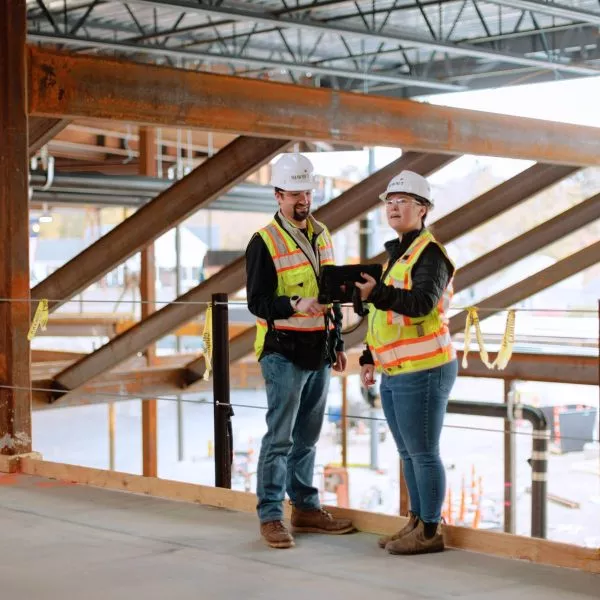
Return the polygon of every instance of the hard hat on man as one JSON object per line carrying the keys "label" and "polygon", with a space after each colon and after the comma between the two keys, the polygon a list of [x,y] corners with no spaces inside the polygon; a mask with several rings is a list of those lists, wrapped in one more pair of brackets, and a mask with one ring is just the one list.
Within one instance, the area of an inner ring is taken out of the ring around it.
{"label": "hard hat on man", "polygon": [[273,165],[271,177],[271,186],[287,191],[308,191],[316,188],[316,181],[313,164],[308,158],[299,153],[286,153]]}
{"label": "hard hat on man", "polygon": [[381,200],[386,201],[389,194],[396,193],[402,193],[407,194],[413,197],[418,201],[433,206],[432,196],[430,184],[425,177],[414,172],[405,170],[391,180],[388,184],[386,191],[379,196]]}

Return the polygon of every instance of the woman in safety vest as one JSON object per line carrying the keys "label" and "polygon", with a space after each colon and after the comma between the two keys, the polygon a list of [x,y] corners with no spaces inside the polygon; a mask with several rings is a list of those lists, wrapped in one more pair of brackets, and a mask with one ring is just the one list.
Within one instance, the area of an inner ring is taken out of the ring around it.
{"label": "woman in safety vest", "polygon": [[378,544],[392,554],[414,554],[443,551],[444,547],[441,525],[441,510],[445,496],[446,478],[439,452],[439,441],[449,396],[457,376],[458,366],[447,323],[446,315],[451,297],[455,266],[442,246],[423,224],[428,211],[433,206],[430,186],[425,178],[413,172],[404,171],[391,180],[385,193],[379,197],[385,202],[388,222],[399,237],[385,244],[389,259],[380,282],[363,273],[364,283],[357,283],[363,300],[371,304],[368,319],[367,347],[360,359],[362,383],[366,386],[374,385],[374,370],[383,373],[380,390],[383,410],[403,463],[410,500],[410,519],[405,527],[393,535],[381,538]]}

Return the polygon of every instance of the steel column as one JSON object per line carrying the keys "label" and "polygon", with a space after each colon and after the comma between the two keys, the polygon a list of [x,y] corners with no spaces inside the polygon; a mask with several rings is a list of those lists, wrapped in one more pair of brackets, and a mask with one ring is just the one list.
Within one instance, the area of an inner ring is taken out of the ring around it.
{"label": "steel column", "polygon": [[[517,500],[516,489],[517,474],[516,469],[516,451],[517,451],[513,426],[513,414],[509,409],[508,417],[504,419],[504,532],[513,534],[516,533],[516,504]],[[514,381],[510,380],[504,380],[504,401],[507,406],[514,406]]]}
{"label": "steel column", "polygon": [[26,25],[26,0],[0,0],[0,103],[0,368],[0,454],[14,455],[31,451],[31,381],[30,346],[27,335],[30,323],[28,185],[27,74],[25,45]]}
{"label": "steel column", "polygon": [[[142,447],[143,475],[149,477],[158,477],[157,426],[157,399],[152,399],[142,400]],[[141,250],[140,258],[141,264],[140,276],[141,314],[142,320],[146,318],[155,310],[156,292],[155,280],[156,276],[154,243],[152,243]],[[153,129],[142,127],[139,131],[139,164],[140,174],[149,177],[156,177],[156,135]],[[144,352],[149,367],[156,363],[156,349],[154,345],[149,345]]]}
{"label": "steel column", "polygon": [[212,360],[213,368],[214,418],[215,475],[215,487],[231,488],[231,472],[233,453],[233,445],[231,419],[233,412],[230,401],[229,356],[228,317],[228,295],[223,293],[212,294],[213,319],[212,326],[213,350]]}
{"label": "steel column", "polygon": [[144,247],[197,210],[207,205],[287,147],[290,142],[279,139],[261,139],[241,137],[233,141],[215,155],[157,197],[32,289],[32,297],[37,298],[48,298],[50,309],[55,310],[65,302]]}

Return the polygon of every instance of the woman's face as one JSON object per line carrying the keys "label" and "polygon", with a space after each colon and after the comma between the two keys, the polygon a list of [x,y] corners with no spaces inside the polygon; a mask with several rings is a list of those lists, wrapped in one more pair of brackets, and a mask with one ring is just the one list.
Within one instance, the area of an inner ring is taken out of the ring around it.
{"label": "woman's face", "polygon": [[386,213],[389,226],[399,234],[410,232],[421,228],[423,218],[427,212],[427,208],[418,202],[412,197],[403,193],[393,193],[388,195],[385,202],[386,208]]}

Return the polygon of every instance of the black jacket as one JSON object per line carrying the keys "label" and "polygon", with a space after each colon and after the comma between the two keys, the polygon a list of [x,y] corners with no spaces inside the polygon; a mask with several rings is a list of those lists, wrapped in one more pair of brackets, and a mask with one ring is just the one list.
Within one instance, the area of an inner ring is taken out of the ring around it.
{"label": "black jacket", "polygon": [[[388,267],[383,274],[382,279],[373,289],[368,300],[378,310],[390,310],[409,317],[420,317],[428,315],[438,303],[444,292],[454,272],[454,268],[437,244],[432,243],[428,244],[411,270],[412,288],[408,290],[403,290],[381,283],[394,264],[406,251],[421,231],[414,231],[403,235],[401,240],[397,238],[384,244],[389,257]],[[367,346],[359,360],[359,364],[374,364],[371,352]]]}
{"label": "black jacket", "polygon": [[[342,322],[342,313],[339,305],[334,305],[331,317],[335,327],[330,331],[304,332],[275,330],[270,328],[266,335],[263,351],[259,359],[264,355],[275,352],[283,355],[296,365],[311,370],[317,370],[328,364],[335,362],[335,353],[345,349],[341,334]],[[290,304],[290,296],[277,296],[277,273],[271,255],[261,236],[256,232],[246,248],[246,283],[248,307],[251,313],[260,318],[269,321],[289,318],[294,312]],[[275,214],[275,220],[281,225],[279,217]],[[316,236],[312,242],[316,243]]]}

